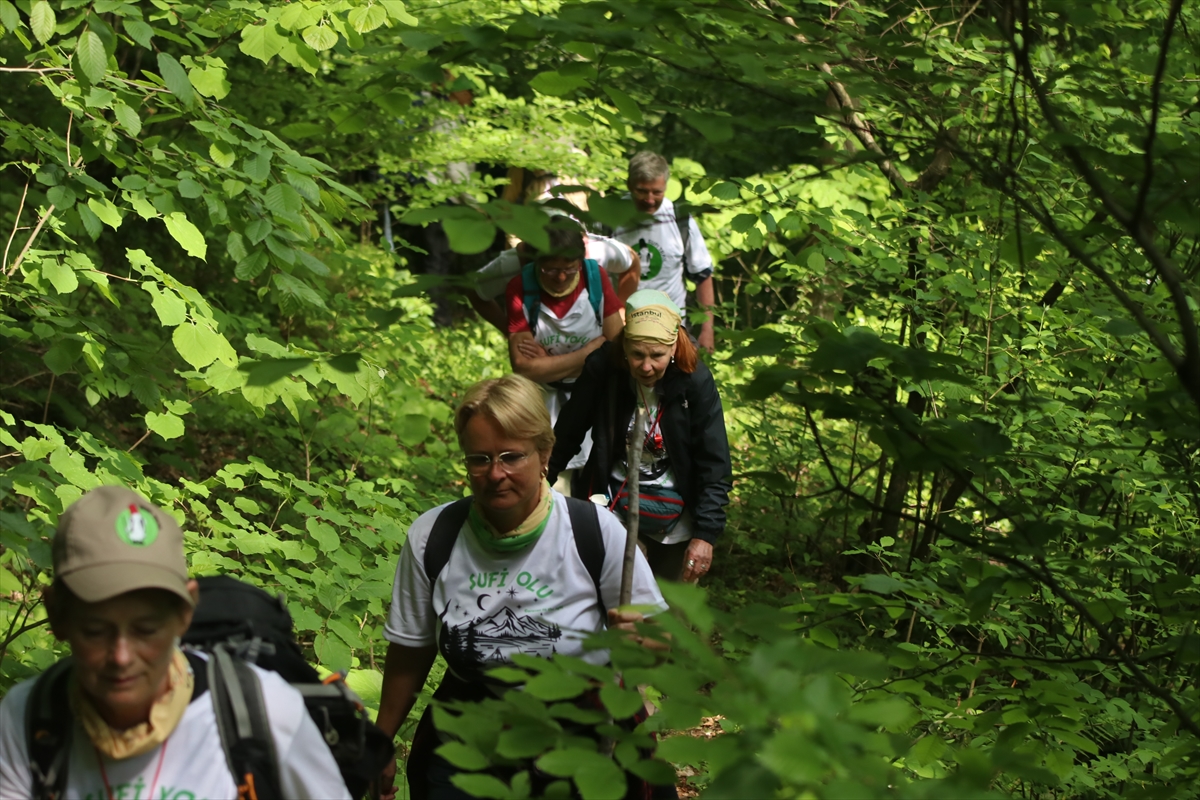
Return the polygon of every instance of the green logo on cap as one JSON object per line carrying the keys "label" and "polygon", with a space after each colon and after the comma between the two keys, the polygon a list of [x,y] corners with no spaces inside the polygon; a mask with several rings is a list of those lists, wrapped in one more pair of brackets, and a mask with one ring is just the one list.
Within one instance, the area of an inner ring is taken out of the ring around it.
{"label": "green logo on cap", "polygon": [[116,519],[115,527],[118,537],[127,544],[137,547],[143,547],[151,545],[156,540],[159,530],[157,522],[151,514],[139,510],[136,505],[130,505],[127,509],[121,512]]}

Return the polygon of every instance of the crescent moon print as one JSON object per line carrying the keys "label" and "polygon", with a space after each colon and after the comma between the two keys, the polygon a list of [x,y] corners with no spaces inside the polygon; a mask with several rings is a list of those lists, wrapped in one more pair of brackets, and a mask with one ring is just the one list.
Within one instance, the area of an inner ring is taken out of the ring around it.
{"label": "crescent moon print", "polygon": [[490,597],[490,594],[485,593],[480,595],[477,599],[477,605],[480,610],[485,610],[483,603],[484,598]]}

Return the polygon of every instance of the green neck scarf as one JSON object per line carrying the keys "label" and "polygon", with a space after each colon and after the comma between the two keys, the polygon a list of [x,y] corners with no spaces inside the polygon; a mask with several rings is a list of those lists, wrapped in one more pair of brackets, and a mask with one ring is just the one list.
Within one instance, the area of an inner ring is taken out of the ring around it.
{"label": "green neck scarf", "polygon": [[551,487],[548,482],[543,485],[539,502],[530,515],[519,526],[507,533],[498,532],[480,513],[477,504],[472,503],[468,518],[468,526],[478,542],[487,550],[496,553],[510,553],[523,549],[538,539],[546,527],[553,505],[553,499]]}

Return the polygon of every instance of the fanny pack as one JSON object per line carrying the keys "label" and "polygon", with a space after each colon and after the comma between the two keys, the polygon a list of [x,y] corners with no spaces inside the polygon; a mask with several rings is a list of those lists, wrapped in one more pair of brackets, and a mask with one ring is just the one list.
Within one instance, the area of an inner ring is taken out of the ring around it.
{"label": "fanny pack", "polygon": [[[652,486],[641,487],[639,495],[639,533],[669,533],[679,521],[684,509],[684,498],[672,488]],[[627,523],[629,518],[629,491],[623,483],[610,504],[610,510],[615,510]]]}

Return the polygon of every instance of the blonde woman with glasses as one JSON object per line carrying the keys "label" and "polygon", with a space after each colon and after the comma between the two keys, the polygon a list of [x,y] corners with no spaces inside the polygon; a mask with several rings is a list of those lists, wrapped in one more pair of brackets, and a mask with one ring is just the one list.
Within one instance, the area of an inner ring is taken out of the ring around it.
{"label": "blonde woman with glasses", "polygon": [[[385,634],[389,642],[377,725],[393,736],[407,717],[438,653],[447,661],[446,674],[434,697],[439,700],[480,700],[499,695],[511,687],[489,680],[485,673],[519,653],[544,657],[562,653],[599,664],[608,660],[605,651],[584,651],[583,638],[608,626],[632,629],[642,614],[618,611],[625,533],[616,516],[591,503],[566,497],[549,486],[545,476],[555,437],[539,386],[516,374],[477,383],[467,393],[454,419],[472,496],[428,511],[413,523],[400,557]],[[457,770],[434,752],[442,741],[428,709],[417,727],[407,764],[411,798],[469,798],[450,781]],[[654,614],[667,608],[645,560],[639,553],[635,565],[632,602]],[[394,769],[384,776],[383,800],[394,797]]]}

